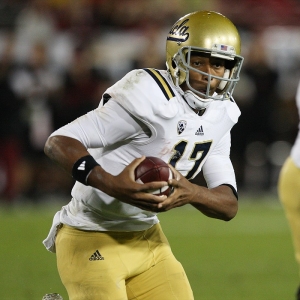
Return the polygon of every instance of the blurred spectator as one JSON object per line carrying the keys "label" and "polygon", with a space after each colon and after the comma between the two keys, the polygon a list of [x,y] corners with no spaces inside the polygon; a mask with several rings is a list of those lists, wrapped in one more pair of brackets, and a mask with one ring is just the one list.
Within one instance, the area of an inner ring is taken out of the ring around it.
{"label": "blurred spectator", "polygon": [[75,50],[71,65],[65,74],[61,81],[62,85],[62,91],[60,97],[55,99],[52,104],[54,109],[54,128],[56,129],[68,123],[91,110],[95,109],[98,105],[103,93],[110,83],[109,79],[106,74],[105,70],[99,70],[94,67],[92,63],[93,61],[93,56],[88,45],[79,47]]}
{"label": "blurred spectator", "polygon": [[146,68],[149,66],[159,69],[165,69],[166,67],[165,49],[161,46],[164,45],[164,41],[160,39],[166,35],[167,31],[164,34],[161,26],[157,24],[148,24],[148,26],[145,26],[142,32],[144,41],[140,47],[139,51],[139,55],[136,55],[132,62],[132,68]]}
{"label": "blurred spectator", "polygon": [[299,1],[295,0],[245,0],[241,1],[235,0],[218,0],[215,4],[216,9],[224,13],[225,15],[230,17],[242,27],[251,30],[262,30],[268,26],[277,25],[299,25],[299,15],[300,17]]}
{"label": "blurred spectator", "polygon": [[32,46],[37,43],[41,43],[47,46],[50,44],[56,32],[55,27],[55,21],[50,8],[47,1],[41,0],[32,0],[27,2],[27,4],[20,12],[16,18],[15,22],[15,26],[16,46],[14,50],[15,52],[15,58],[17,62],[22,63],[26,62],[29,58],[31,51]]}
{"label": "blurred spectator", "polygon": [[[273,119],[272,117],[279,104],[279,100],[277,95],[278,73],[275,66],[269,66],[265,50],[263,36],[261,33],[257,33],[253,38],[248,51],[248,62],[246,61],[241,76],[244,83],[247,79],[247,86],[237,87],[236,99],[240,107],[242,113],[239,121],[239,125],[233,128],[232,149],[232,156],[236,163],[237,168],[240,169],[238,178],[240,189],[247,185],[247,180],[258,179],[259,185],[257,188],[267,191],[271,186],[270,178],[271,180],[272,165],[268,159],[266,152],[268,148],[276,139],[277,134],[274,129]],[[249,145],[253,145],[250,152],[246,149]],[[255,166],[258,161],[259,165]]]}
{"label": "blurred spectator", "polygon": [[21,65],[17,65],[14,69],[11,77],[13,89],[18,96],[23,99],[26,106],[28,127],[28,144],[27,146],[29,151],[39,152],[43,152],[44,143],[48,136],[53,131],[51,111],[50,107],[51,99],[56,96],[61,85],[61,81],[57,72],[48,62],[48,55],[46,46],[42,43],[34,43],[31,49],[31,54],[28,62]]}
{"label": "blurred spectator", "polygon": [[11,84],[14,92],[23,102],[26,125],[26,129],[25,138],[23,144],[24,155],[29,161],[32,172],[32,181],[31,192],[38,190],[41,178],[39,170],[41,169],[44,162],[46,160],[43,152],[44,144],[48,136],[54,130],[53,125],[51,105],[52,98],[57,97],[60,89],[61,82],[59,74],[52,67],[49,63],[48,58],[47,48],[43,43],[37,42],[32,45],[29,62],[15,66],[11,73]]}
{"label": "blurred spectator", "polygon": [[1,122],[0,131],[0,196],[6,202],[11,202],[19,193],[18,167],[22,159],[22,138],[24,125],[22,121],[22,103],[10,86],[9,78],[13,62],[11,54],[13,43],[9,35],[5,42],[5,47],[1,57],[0,66],[0,118]]}

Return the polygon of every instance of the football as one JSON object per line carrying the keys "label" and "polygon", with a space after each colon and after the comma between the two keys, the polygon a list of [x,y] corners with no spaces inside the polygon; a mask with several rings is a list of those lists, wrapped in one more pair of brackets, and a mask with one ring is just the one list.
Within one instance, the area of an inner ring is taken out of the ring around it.
{"label": "football", "polygon": [[[141,183],[141,184],[156,181],[167,181],[173,178],[173,173],[167,163],[165,163],[162,159],[155,157],[146,157],[141,163],[135,170],[135,178],[136,182]],[[157,195],[164,195],[168,196],[172,193],[172,188],[168,186],[162,187],[164,188],[154,190],[150,190],[147,192]]]}

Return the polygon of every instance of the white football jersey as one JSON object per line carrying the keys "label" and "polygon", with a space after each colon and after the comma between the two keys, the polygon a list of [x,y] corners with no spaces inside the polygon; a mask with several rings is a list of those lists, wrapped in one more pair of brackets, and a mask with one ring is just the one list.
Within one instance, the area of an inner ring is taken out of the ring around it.
{"label": "white football jersey", "polygon": [[[143,155],[158,157],[171,164],[188,179],[193,179],[202,170],[209,189],[222,184],[229,184],[236,188],[235,174],[230,159],[230,130],[237,121],[240,114],[240,110],[232,99],[224,101],[213,101],[206,110],[202,116],[197,115],[185,101],[181,90],[177,89],[166,71],[151,69],[143,69],[130,72],[106,91],[98,108],[56,131],[51,135],[65,135],[76,139],[85,145],[96,160],[106,171],[114,175],[118,174],[134,159]],[[54,221],[53,228],[60,222],[83,230],[110,231],[135,231],[144,230],[159,222],[156,213],[145,211],[115,199],[96,189],[76,182],[72,191],[72,201],[57,213]]]}
{"label": "white football jersey", "polygon": [[[291,151],[291,156],[295,164],[300,168],[300,123],[299,121],[298,127],[298,134],[297,136],[294,144]],[[296,95],[296,103],[298,111],[299,120],[300,120],[300,82],[299,82]]]}

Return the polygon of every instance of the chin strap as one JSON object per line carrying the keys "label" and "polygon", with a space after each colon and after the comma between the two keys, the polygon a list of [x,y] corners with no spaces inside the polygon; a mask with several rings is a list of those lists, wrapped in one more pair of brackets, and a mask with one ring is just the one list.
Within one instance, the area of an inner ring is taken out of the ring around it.
{"label": "chin strap", "polygon": [[213,100],[214,99],[204,99],[196,95],[196,94],[189,90],[188,90],[184,92],[184,96],[188,104],[194,109],[204,109],[208,107],[209,105]]}

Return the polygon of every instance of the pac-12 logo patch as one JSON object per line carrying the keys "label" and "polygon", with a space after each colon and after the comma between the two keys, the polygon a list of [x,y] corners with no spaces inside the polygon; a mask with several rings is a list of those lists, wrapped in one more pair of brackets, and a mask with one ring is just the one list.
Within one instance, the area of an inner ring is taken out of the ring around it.
{"label": "pac-12 logo patch", "polygon": [[177,127],[177,131],[179,135],[185,130],[187,123],[185,120],[182,120],[178,122]]}

